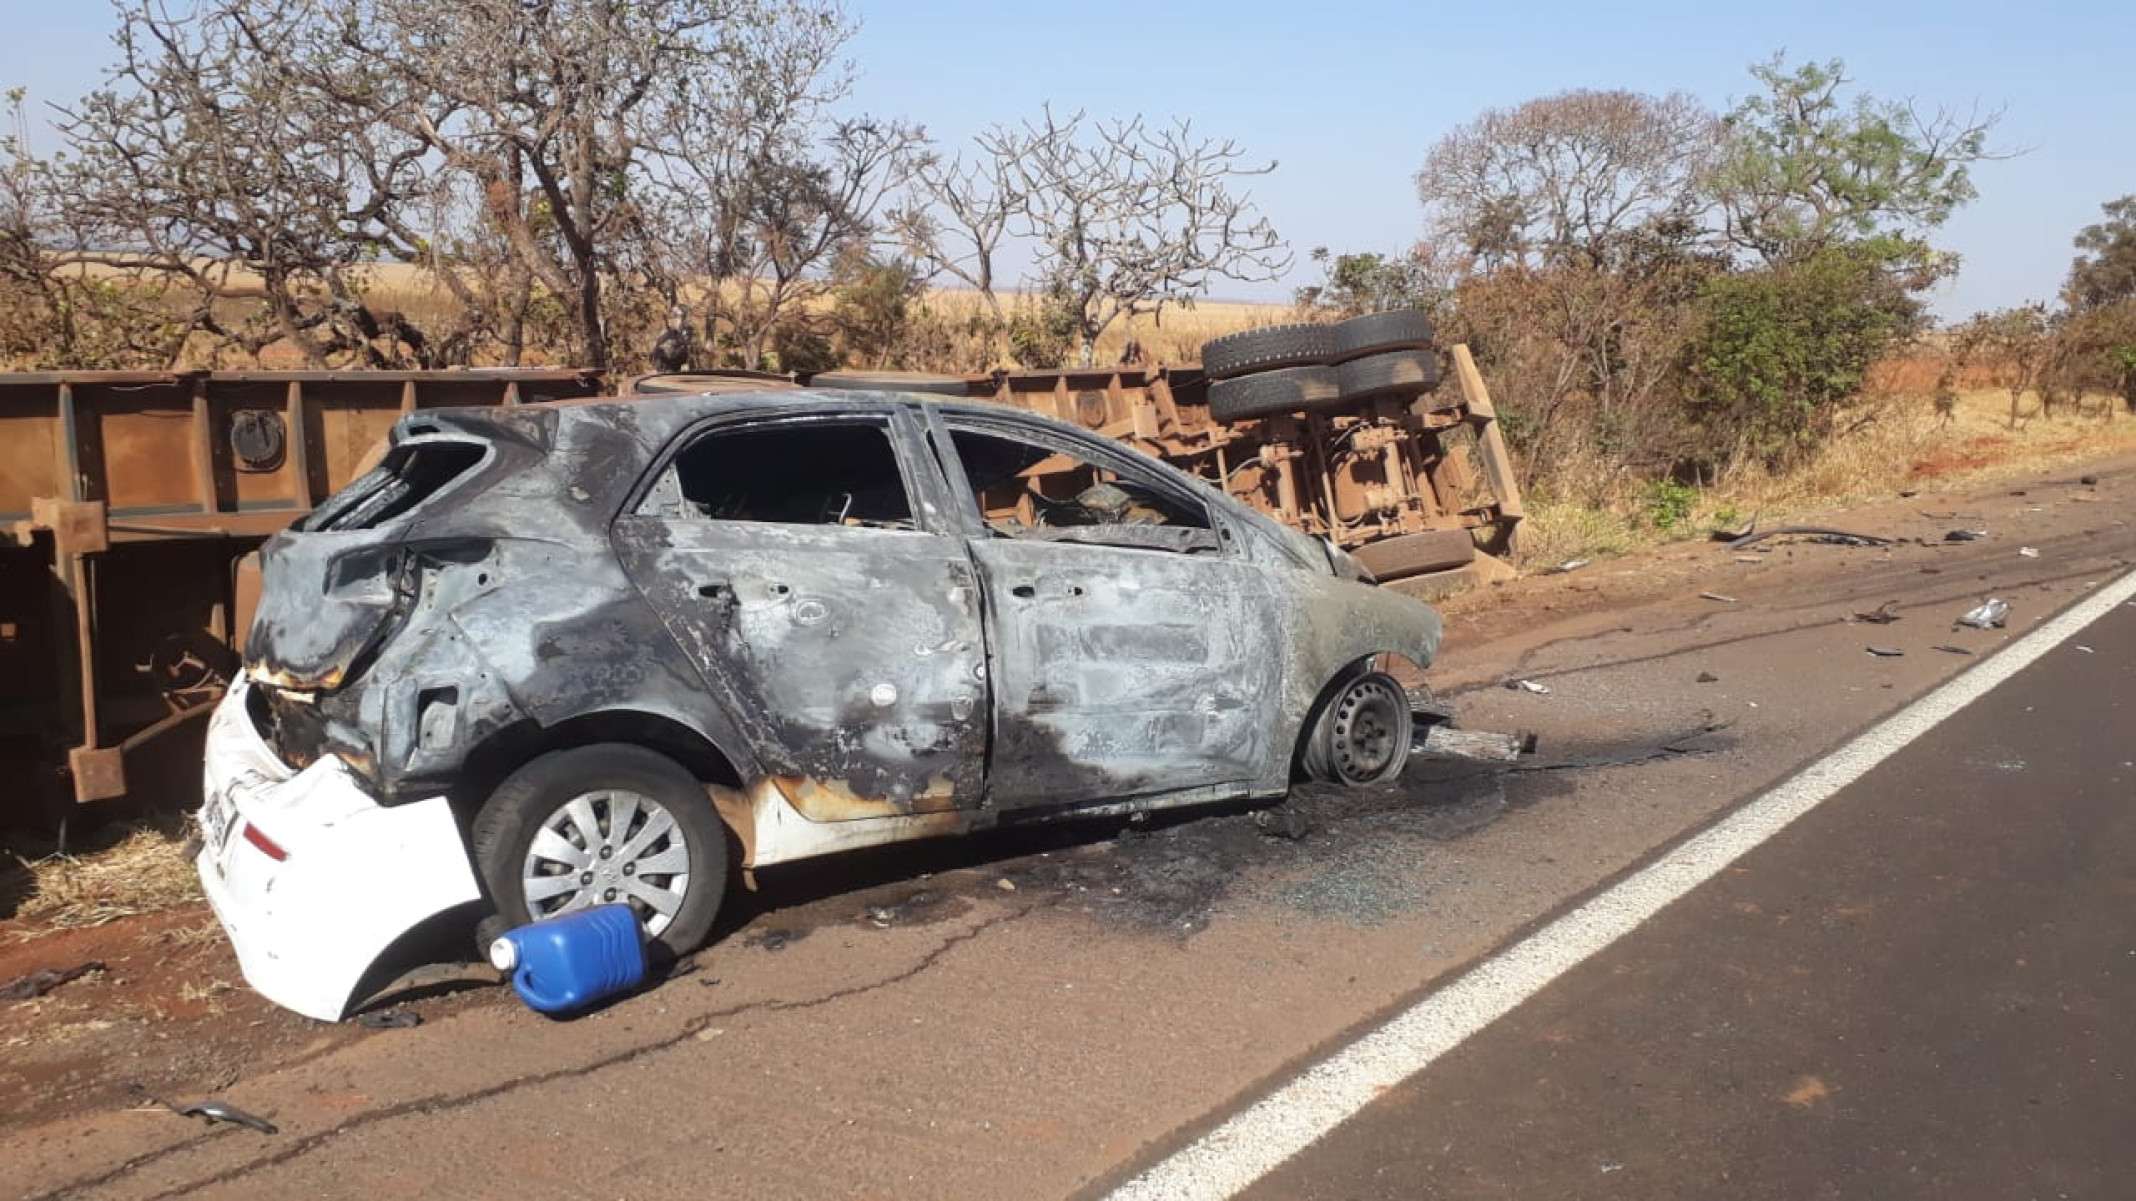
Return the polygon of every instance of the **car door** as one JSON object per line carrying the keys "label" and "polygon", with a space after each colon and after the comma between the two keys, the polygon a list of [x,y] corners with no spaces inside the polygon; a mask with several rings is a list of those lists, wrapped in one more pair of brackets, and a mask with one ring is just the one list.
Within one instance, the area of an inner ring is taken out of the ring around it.
{"label": "car door", "polygon": [[716,422],[685,435],[635,508],[616,521],[613,538],[625,568],[746,738],[767,773],[805,817],[832,821],[980,804],[989,714],[980,593],[960,530],[941,511],[939,482],[913,470],[924,451],[915,421],[904,409],[888,405],[829,413],[786,414]]}
{"label": "car door", "polygon": [[1242,793],[1290,748],[1270,744],[1285,668],[1269,643],[1281,627],[1266,577],[1233,550],[1234,535],[1196,489],[1122,448],[1007,416],[935,413],[930,429],[966,519],[986,605],[994,719],[987,787],[988,804],[1007,810],[1206,788],[1213,796]]}

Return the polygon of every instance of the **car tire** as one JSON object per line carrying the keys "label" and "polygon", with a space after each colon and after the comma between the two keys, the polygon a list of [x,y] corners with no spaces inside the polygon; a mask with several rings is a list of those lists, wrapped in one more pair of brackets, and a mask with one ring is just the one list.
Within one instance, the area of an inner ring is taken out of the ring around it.
{"label": "car tire", "polygon": [[1439,366],[1436,354],[1429,351],[1406,350],[1379,354],[1350,361],[1336,368],[1338,393],[1344,403],[1387,397],[1406,397],[1420,394],[1435,387],[1439,379]]}
{"label": "car tire", "polygon": [[1310,779],[1357,788],[1389,783],[1398,778],[1406,765],[1413,736],[1413,722],[1406,691],[1386,672],[1368,671],[1347,678],[1332,689],[1317,715],[1302,752],[1301,765]]}
{"label": "car tire", "polygon": [[1428,317],[1418,310],[1397,310],[1350,318],[1333,327],[1333,362],[1339,363],[1395,350],[1428,350],[1432,348],[1435,331]]}
{"label": "car tire", "polygon": [[1261,328],[1228,335],[1205,342],[1201,349],[1201,368],[1211,380],[1223,380],[1276,369],[1325,365],[1333,354],[1333,327],[1319,324],[1288,324]]}
{"label": "car tire", "polygon": [[[613,899],[632,902],[652,939],[675,956],[697,949],[709,932],[726,892],[730,853],[724,827],[700,783],[674,760],[636,745],[604,743],[551,752],[533,759],[504,779],[479,810],[472,825],[473,856],[493,911],[476,929],[479,953],[501,932],[546,916],[539,907],[571,903],[582,887],[529,904],[527,887],[537,879],[565,882],[571,873],[534,876],[533,844],[544,828],[574,844],[585,839],[569,807],[584,800],[607,847],[631,856],[629,860],[588,848],[587,868],[625,872],[625,864],[671,864],[675,846],[681,847],[686,878],[678,906],[659,923],[656,912],[621,879]],[[647,872],[642,887],[667,893],[677,878],[671,872]],[[672,820],[671,832],[644,837],[657,826],[656,810]],[[591,892],[588,903],[606,903],[609,889]],[[619,816],[629,827],[619,831],[611,827]],[[645,846],[634,853],[631,845],[643,836]]]}
{"label": "car tire", "polygon": [[1271,370],[1231,379],[1218,380],[1209,384],[1208,403],[1211,418],[1222,423],[1231,423],[1279,414],[1299,412],[1328,405],[1340,399],[1335,372],[1331,368],[1313,366]]}

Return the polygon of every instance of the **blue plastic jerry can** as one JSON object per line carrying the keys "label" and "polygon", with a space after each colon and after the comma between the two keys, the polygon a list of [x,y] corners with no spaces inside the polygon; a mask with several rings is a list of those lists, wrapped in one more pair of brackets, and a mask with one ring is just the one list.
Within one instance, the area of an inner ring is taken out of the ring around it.
{"label": "blue plastic jerry can", "polygon": [[596,906],[513,929],[494,940],[488,949],[491,962],[498,970],[508,973],[519,996],[527,1006],[549,1015],[575,1012],[637,987],[645,977],[647,964],[640,924],[635,912],[627,903]]}

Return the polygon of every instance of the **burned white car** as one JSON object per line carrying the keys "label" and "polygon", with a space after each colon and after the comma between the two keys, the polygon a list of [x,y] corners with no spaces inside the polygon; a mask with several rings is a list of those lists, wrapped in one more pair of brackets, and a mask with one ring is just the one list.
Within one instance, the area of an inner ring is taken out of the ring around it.
{"label": "burned white car", "polygon": [[412,414],[398,424],[381,464],[262,548],[263,596],[246,644],[246,670],[210,723],[199,871],[252,984],[275,1001],[322,1020],[341,1018],[375,960],[419,922],[482,901],[495,928],[614,900],[634,905],[651,937],[682,953],[705,939],[732,872],[882,843],[1004,825],[1281,794],[1300,776],[1358,784],[1392,779],[1409,758],[1411,709],[1383,656],[1430,665],[1442,630],[1431,607],[1373,583],[1345,554],[1258,514],[1203,482],[1082,429],[1007,409],[865,393],[791,391]]}

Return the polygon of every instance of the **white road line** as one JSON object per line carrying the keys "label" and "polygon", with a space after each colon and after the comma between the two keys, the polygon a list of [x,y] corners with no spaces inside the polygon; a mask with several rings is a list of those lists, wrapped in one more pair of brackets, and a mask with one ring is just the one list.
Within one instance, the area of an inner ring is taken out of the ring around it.
{"label": "white road line", "polygon": [[1417,1073],[1596,952],[1608,946],[1897,752],[2115,607],[2136,596],[2136,572],[2110,584],[1974,667],[1919,699],[1648,866],[1472,969],[1112,1192],[1113,1201],[1180,1201],[1230,1198],[1352,1116],[1386,1090]]}

